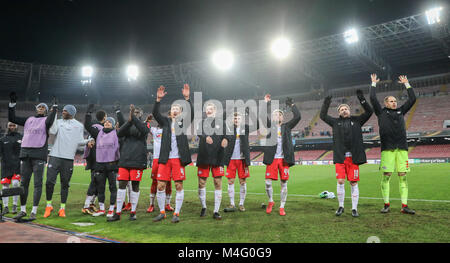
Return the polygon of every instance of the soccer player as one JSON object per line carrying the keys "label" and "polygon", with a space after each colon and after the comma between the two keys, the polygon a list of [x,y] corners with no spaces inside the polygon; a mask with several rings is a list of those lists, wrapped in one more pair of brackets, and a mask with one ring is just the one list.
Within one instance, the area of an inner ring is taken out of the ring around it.
{"label": "soccer player", "polygon": [[24,126],[24,134],[22,139],[20,155],[21,165],[21,185],[24,189],[24,193],[20,195],[21,205],[21,211],[13,219],[20,220],[27,215],[26,210],[26,206],[28,195],[28,189],[32,174],[34,174],[34,184],[33,205],[29,220],[36,220],[37,209],[40,201],[42,191],[42,184],[44,171],[48,153],[48,131],[52,125],[55,119],[57,110],[56,99],[53,100],[52,110],[48,116],[48,106],[44,103],[39,103],[36,107],[36,115],[27,118],[15,116],[15,108],[17,100],[17,95],[13,91],[10,95],[10,100],[8,112],[8,121],[23,126]]}
{"label": "soccer player", "polygon": [[416,101],[415,94],[406,76],[399,76],[398,82],[405,85],[408,95],[408,99],[401,107],[397,108],[397,99],[393,96],[386,96],[384,99],[385,108],[382,108],[376,96],[376,86],[379,81],[376,74],[371,75],[372,84],[370,88],[370,98],[374,111],[378,118],[381,147],[381,159],[380,168],[383,172],[381,183],[381,190],[384,201],[384,206],[380,213],[388,213],[390,209],[389,192],[391,175],[396,171],[399,177],[399,188],[402,205],[401,212],[407,214],[415,214],[415,211],[409,208],[407,204],[408,192],[408,187],[406,174],[410,171],[408,160],[408,148],[404,116],[412,107]]}
{"label": "soccer player", "polygon": [[116,122],[114,118],[108,116],[102,128],[99,129],[92,125],[91,114],[95,105],[91,104],[88,108],[85,118],[85,122],[84,124],[85,128],[96,141],[96,148],[95,152],[96,162],[94,168],[95,172],[94,176],[98,194],[98,198],[100,209],[97,213],[93,214],[93,216],[100,216],[105,215],[105,188],[106,180],[108,180],[110,193],[110,206],[106,217],[112,217],[114,214],[114,206],[116,202],[117,192],[116,180],[118,167],[118,161],[120,157],[119,146],[119,141],[115,127]]}
{"label": "soccer player", "polygon": [[189,103],[191,116],[184,116],[188,120],[186,124],[183,118],[183,109],[181,105],[172,103],[169,118],[162,116],[160,112],[160,102],[167,93],[162,85],[158,88],[156,102],[153,109],[153,115],[155,119],[163,129],[160,153],[158,161],[159,164],[157,178],[158,182],[157,191],[157,200],[160,210],[160,214],[152,220],[156,222],[166,218],[164,207],[165,201],[165,196],[166,182],[172,179],[175,181],[176,193],[176,202],[175,209],[172,220],[173,223],[178,223],[180,220],[179,215],[182,205],[184,197],[183,182],[186,178],[185,173],[185,166],[192,162],[187,136],[183,133],[182,129],[188,128],[194,117],[193,108],[189,98],[190,94],[190,88],[188,84],[184,84],[182,91],[185,100]]}
{"label": "soccer player", "polygon": [[[84,150],[84,155],[82,156],[86,159],[86,163],[85,170],[91,170],[91,181],[88,188],[84,205],[82,209],[82,213],[92,215],[98,212],[98,210],[95,206],[95,201],[97,194],[98,196],[97,189],[95,182],[95,161],[96,163],[95,156],[96,156],[95,151],[95,140],[90,140],[86,146]],[[103,128],[103,125],[106,120],[107,116],[106,112],[104,110],[100,110],[96,112],[96,118],[97,122],[92,125],[99,130]]]}
{"label": "soccer player", "polygon": [[337,193],[339,206],[335,216],[340,216],[344,211],[345,187],[345,178],[349,181],[351,186],[352,206],[352,217],[358,217],[359,215],[357,208],[359,197],[359,190],[358,183],[360,179],[359,172],[359,165],[367,162],[366,157],[361,128],[368,120],[372,114],[373,110],[365,99],[361,90],[357,90],[357,96],[365,112],[358,116],[351,116],[350,110],[350,106],[346,104],[340,104],[337,109],[340,117],[334,118],[327,114],[331,101],[332,96],[327,96],[324,100],[320,114],[320,118],[325,122],[332,127],[333,139],[333,160],[335,167],[337,182]]}
{"label": "soccer player", "polygon": [[[222,178],[224,175],[223,159],[224,155],[224,148],[227,144],[225,137],[224,122],[216,122],[215,118],[217,110],[216,105],[212,103],[208,103],[205,108],[206,115],[206,119],[199,123],[198,131],[199,129],[199,150],[196,165],[198,168],[197,177],[198,175],[198,194],[202,207],[200,214],[200,218],[206,216],[206,183],[210,172],[210,170],[214,179],[215,192],[214,193],[214,209],[213,218],[217,220],[221,220],[221,216],[219,212],[222,196]],[[204,122],[208,126],[205,131]]]}
{"label": "soccer player", "polygon": [[[300,120],[301,116],[299,111],[293,102],[291,98],[287,98],[286,105],[293,111],[293,118],[286,123],[283,123],[284,117],[284,112],[278,109],[273,111],[271,120],[268,123],[269,132],[267,138],[271,137],[271,135],[276,135],[276,142],[274,145],[264,146],[264,157],[263,162],[266,166],[265,181],[265,189],[269,199],[268,205],[266,209],[266,213],[270,214],[274,205],[272,182],[274,180],[278,180],[278,173],[279,171],[281,188],[280,193],[281,199],[279,213],[282,217],[286,215],[284,207],[286,202],[288,190],[287,188],[287,184],[289,177],[289,167],[295,165],[294,154],[294,147],[292,143],[292,138],[291,131],[297,124]],[[268,94],[265,97],[265,102],[270,103],[272,95]]]}
{"label": "soccer player", "polygon": [[78,146],[83,146],[87,144],[88,140],[84,139],[84,126],[74,118],[76,114],[76,108],[72,105],[69,104],[64,107],[62,113],[62,119],[56,120],[50,129],[49,133],[55,135],[55,139],[51,150],[47,169],[46,192],[47,203],[44,215],[44,218],[50,217],[52,210],[53,212],[52,198],[58,174],[60,174],[61,190],[61,202],[58,214],[59,217],[66,217],[65,207],[69,192],[69,184],[73,171],[73,162]]}
{"label": "soccer player", "polygon": [[[230,200],[230,206],[224,209],[224,212],[232,212],[236,211],[234,198],[235,192],[235,188],[234,184],[237,171],[240,185],[240,192],[239,211],[244,212],[245,210],[244,204],[247,190],[246,179],[250,176],[248,167],[251,165],[250,154],[249,139],[250,127],[242,122],[242,115],[236,111],[233,116],[233,124],[231,129],[233,129],[232,135],[225,135],[228,142],[225,150],[224,163],[227,167],[226,172],[226,176],[228,180],[228,193]],[[259,122],[257,122],[257,129],[259,129]]]}
{"label": "soccer player", "polygon": [[136,210],[140,195],[139,184],[142,178],[143,172],[147,167],[147,144],[146,142],[149,129],[145,123],[141,120],[143,113],[141,109],[131,104],[130,107],[130,115],[128,121],[118,130],[118,137],[122,139],[120,150],[119,171],[119,175],[117,179],[119,182],[119,188],[117,192],[117,205],[116,212],[113,217],[107,219],[109,222],[121,220],[120,219],[123,203],[125,199],[127,185],[131,182],[132,188],[130,195],[131,209],[130,216],[130,220],[136,220]]}
{"label": "soccer player", "polygon": [[[147,124],[153,137],[153,155],[152,168],[151,175],[152,183],[150,191],[150,205],[148,209],[147,208],[147,213],[152,213],[154,210],[154,202],[156,197],[158,180],[157,181],[158,167],[158,161],[160,152],[161,144],[161,139],[163,130],[161,128],[158,123],[157,127],[150,127],[150,122],[152,119],[152,115],[149,115],[147,119]],[[167,181],[166,188],[166,194],[165,211],[174,211],[170,204],[171,196],[172,192],[171,181]]]}
{"label": "soccer player", "polygon": [[[7,134],[0,139],[0,147],[1,169],[1,183],[4,189],[11,187],[20,187],[20,161],[19,157],[20,153],[22,139],[23,135],[17,132],[17,125],[11,122],[8,122],[7,130]],[[9,197],[3,197],[3,206],[4,204],[3,214],[9,214],[9,209],[8,205],[9,201]],[[13,196],[13,201],[12,214],[17,214],[17,206],[19,195],[15,195],[17,196]]]}

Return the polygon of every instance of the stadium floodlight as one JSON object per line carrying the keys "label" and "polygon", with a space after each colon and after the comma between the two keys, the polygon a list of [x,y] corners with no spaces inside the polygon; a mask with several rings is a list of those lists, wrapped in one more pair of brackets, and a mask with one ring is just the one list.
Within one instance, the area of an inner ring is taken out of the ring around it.
{"label": "stadium floodlight", "polygon": [[287,57],[290,53],[292,48],[291,42],[288,39],[284,38],[279,38],[272,42],[271,48],[271,52],[275,55],[274,56],[279,59],[283,59]]}
{"label": "stadium floodlight", "polygon": [[440,18],[441,12],[443,8],[441,7],[438,7],[430,9],[425,12],[428,24],[430,25],[441,22],[440,21]]}
{"label": "stadium floodlight", "polygon": [[94,71],[92,66],[84,66],[81,68],[81,72],[82,78],[81,82],[83,86],[88,86],[90,85],[92,81],[91,79]]}
{"label": "stadium floodlight", "polygon": [[218,69],[223,70],[229,70],[233,65],[234,61],[234,57],[231,51],[223,49],[222,49],[215,52],[212,57],[212,62]]}
{"label": "stadium floodlight", "polygon": [[349,44],[355,43],[359,41],[358,33],[356,29],[352,28],[344,32],[344,37],[345,41]]}
{"label": "stadium floodlight", "polygon": [[129,82],[130,81],[136,81],[139,75],[139,70],[138,66],[134,65],[129,65],[128,67],[127,65],[126,74]]}
{"label": "stadium floodlight", "polygon": [[85,78],[91,78],[93,75],[93,67],[91,66],[83,66],[81,70],[82,77]]}

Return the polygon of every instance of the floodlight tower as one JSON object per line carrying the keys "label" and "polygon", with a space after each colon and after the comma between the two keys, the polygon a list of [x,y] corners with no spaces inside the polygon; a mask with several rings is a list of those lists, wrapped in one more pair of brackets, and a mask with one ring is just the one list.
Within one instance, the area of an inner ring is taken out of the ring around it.
{"label": "floodlight tower", "polygon": [[[86,65],[81,68],[81,84],[85,94],[84,94],[87,99],[88,105],[91,98],[90,99],[89,91],[92,90],[92,80],[94,73],[94,69],[93,67],[89,65]],[[98,103],[98,99],[97,97],[97,101]]]}
{"label": "floodlight tower", "polygon": [[428,24],[430,28],[431,34],[434,39],[438,41],[446,55],[450,58],[450,47],[446,40],[450,36],[449,19],[449,15],[443,7],[437,7],[429,9],[425,13],[426,19]]}
{"label": "floodlight tower", "polygon": [[94,71],[92,66],[83,66],[81,69],[81,78],[82,76],[81,82],[82,86],[90,86],[92,82],[92,78],[93,74]]}
{"label": "floodlight tower", "polygon": [[133,82],[137,81],[139,74],[139,67],[136,65],[128,65],[126,69],[126,72],[127,78],[129,82]]}

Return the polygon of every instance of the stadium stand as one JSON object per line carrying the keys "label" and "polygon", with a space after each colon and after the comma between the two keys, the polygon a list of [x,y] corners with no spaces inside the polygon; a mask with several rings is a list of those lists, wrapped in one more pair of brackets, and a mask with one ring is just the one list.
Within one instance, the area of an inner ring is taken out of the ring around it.
{"label": "stadium stand", "polygon": [[418,146],[413,149],[409,152],[409,158],[446,158],[450,156],[450,144],[446,144],[444,145],[424,145]]}
{"label": "stadium stand", "polygon": [[299,151],[295,152],[295,160],[298,161],[311,161],[316,160],[326,151],[324,150],[307,150],[305,151]]}

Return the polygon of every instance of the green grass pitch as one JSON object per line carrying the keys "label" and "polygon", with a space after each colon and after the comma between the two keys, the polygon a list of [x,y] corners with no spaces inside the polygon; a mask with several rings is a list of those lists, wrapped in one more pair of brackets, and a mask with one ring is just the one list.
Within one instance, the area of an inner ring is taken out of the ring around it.
{"label": "green grass pitch", "polygon": [[[199,217],[201,207],[198,197],[196,167],[186,167],[187,179],[184,184],[185,196],[181,214],[181,222],[177,224],[171,223],[171,212],[163,222],[151,222],[156,213],[145,213],[149,203],[150,169],[146,170],[141,185],[141,192],[136,221],[128,221],[128,213],[123,214],[120,222],[106,223],[106,217],[95,218],[81,213],[91,174],[82,167],[76,167],[72,177],[68,203],[66,207],[67,218],[56,217],[59,206],[59,181],[56,186],[53,201],[54,211],[51,217],[44,219],[45,195],[45,177],[44,180],[43,193],[36,223],[42,224],[126,242],[182,242],[191,243],[210,242],[214,243],[259,242],[366,242],[369,236],[377,236],[381,242],[450,242],[450,164],[415,164],[408,175],[409,193],[409,206],[416,210],[416,215],[401,215],[397,175],[391,179],[391,212],[383,215],[379,212],[383,205],[380,189],[380,173],[377,165],[361,165],[360,197],[359,206],[360,218],[352,218],[351,211],[350,186],[346,183],[345,213],[340,217],[336,217],[337,199],[327,200],[318,198],[318,194],[325,190],[336,192],[336,183],[334,166],[295,166],[290,169],[290,179],[288,185],[288,196],[285,208],[287,214],[284,218],[278,215],[280,183],[274,181],[274,211],[269,216],[261,206],[262,202],[268,204],[264,188],[264,176],[265,166],[250,167],[251,176],[247,182],[246,212],[223,213],[223,208],[229,204],[227,189],[227,179],[223,178],[223,196],[221,208],[222,221],[212,220],[212,213],[214,205],[213,180],[209,177],[207,187],[207,198],[208,214],[203,219]],[[71,224],[77,222],[96,223],[92,226],[82,227]],[[32,183],[31,183],[27,211],[30,212],[32,199]],[[239,204],[239,186],[236,182],[235,204]],[[175,189],[173,191],[172,206],[174,206]],[[107,192],[107,208],[109,201],[109,193]]]}

